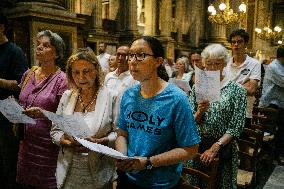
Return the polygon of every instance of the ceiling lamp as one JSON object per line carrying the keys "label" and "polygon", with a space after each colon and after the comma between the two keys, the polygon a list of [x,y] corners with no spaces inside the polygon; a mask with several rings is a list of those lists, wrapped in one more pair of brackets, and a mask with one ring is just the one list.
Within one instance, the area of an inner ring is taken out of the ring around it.
{"label": "ceiling lamp", "polygon": [[219,8],[218,12],[212,4],[208,7],[209,17],[210,18],[208,18],[210,22],[215,23],[221,25],[226,25],[226,26],[235,24],[240,23],[244,20],[245,16],[246,16],[247,8],[246,4],[243,1],[239,6],[239,12],[235,13],[230,7],[230,5],[229,0],[226,0],[226,3],[222,2],[218,7]]}
{"label": "ceiling lamp", "polygon": [[267,26],[263,27],[262,29],[257,27],[256,29],[255,27],[256,36],[261,39],[266,40],[273,40],[277,39],[281,37],[281,33],[282,29],[280,26],[275,26],[273,30],[269,27],[271,27],[270,22],[270,17],[269,15]]}

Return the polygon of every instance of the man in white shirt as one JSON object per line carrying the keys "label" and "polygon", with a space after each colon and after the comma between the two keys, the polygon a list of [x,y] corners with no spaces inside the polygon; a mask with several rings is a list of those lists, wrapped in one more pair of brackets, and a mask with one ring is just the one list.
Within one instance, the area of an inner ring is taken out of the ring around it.
{"label": "man in white shirt", "polygon": [[249,40],[249,36],[247,32],[242,29],[238,29],[230,34],[229,41],[231,43],[232,51],[232,57],[229,62],[226,68],[225,73],[226,78],[235,81],[240,84],[247,90],[247,103],[246,120],[245,127],[250,127],[251,123],[252,114],[253,106],[255,100],[254,96],[257,90],[259,81],[261,80],[261,64],[255,59],[249,56],[245,52],[245,50]]}
{"label": "man in white shirt", "polygon": [[116,58],[117,64],[117,68],[115,71],[111,72],[106,75],[104,84],[113,94],[113,95],[117,97],[116,99],[115,106],[115,124],[116,122],[116,118],[118,117],[120,102],[122,96],[124,91],[128,88],[139,82],[135,80],[134,80],[130,73],[127,59],[129,48],[128,46],[121,46],[117,48]]}
{"label": "man in white shirt", "polygon": [[107,45],[105,43],[101,42],[100,44],[99,42],[98,52],[99,50],[99,55],[97,57],[98,60],[104,73],[108,73],[109,70],[109,66],[108,61],[110,57],[110,54],[106,53],[106,49]]}

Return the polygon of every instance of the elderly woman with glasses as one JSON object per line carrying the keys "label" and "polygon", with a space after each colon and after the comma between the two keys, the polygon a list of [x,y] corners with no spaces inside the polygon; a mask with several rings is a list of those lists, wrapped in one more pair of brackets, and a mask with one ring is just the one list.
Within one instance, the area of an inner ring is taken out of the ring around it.
{"label": "elderly woman with glasses", "polygon": [[144,36],[134,41],[130,47],[128,59],[129,67],[131,73],[134,79],[140,82],[140,83],[128,89],[124,94],[121,101],[120,112],[118,127],[118,137],[116,141],[116,149],[125,155],[136,158],[132,160],[122,160],[116,161],[117,168],[126,173],[119,175],[117,189],[128,188],[176,188],[180,180],[182,164],[179,162],[192,158],[197,151],[199,139],[196,126],[190,105],[185,94],[180,89],[169,83],[161,79],[163,59],[164,52],[161,43],[155,38],[148,36]]}
{"label": "elderly woman with glasses", "polygon": [[211,44],[205,48],[201,55],[203,63],[206,71],[220,71],[221,89],[221,94],[220,101],[214,102],[203,101],[198,103],[196,100],[195,87],[193,87],[193,90],[190,96],[190,101],[193,107],[196,120],[199,124],[199,131],[201,138],[201,142],[199,147],[199,151],[201,154],[201,161],[205,164],[210,164],[215,157],[219,157],[219,164],[216,183],[216,188],[221,189],[228,188],[233,189],[237,189],[237,178],[238,156],[238,152],[236,140],[240,135],[243,129],[245,121],[246,103],[246,91],[238,84],[236,82],[224,79],[223,70],[229,59],[229,55],[227,49],[223,46],[219,44]]}
{"label": "elderly woman with glasses", "polygon": [[[81,49],[75,54],[70,57],[67,62],[67,77],[71,90],[66,90],[61,99],[56,113],[62,115],[69,115],[78,114],[82,116],[91,131],[90,136],[88,140],[98,143],[111,146],[111,142],[115,140],[116,135],[114,131],[112,107],[113,98],[107,88],[102,85],[104,76],[99,63],[94,53],[90,48]],[[67,134],[56,125],[54,124],[51,130],[51,136],[54,143],[61,147],[58,157],[56,175],[58,189],[82,188],[87,189],[112,189],[112,182],[116,179],[116,175],[114,163],[110,157],[94,152],[89,151],[72,138],[74,137]]]}

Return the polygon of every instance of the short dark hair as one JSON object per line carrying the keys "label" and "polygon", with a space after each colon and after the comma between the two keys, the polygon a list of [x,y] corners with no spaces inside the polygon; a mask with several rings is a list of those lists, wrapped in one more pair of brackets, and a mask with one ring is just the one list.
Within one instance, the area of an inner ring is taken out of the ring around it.
{"label": "short dark hair", "polygon": [[234,31],[230,34],[228,42],[229,40],[230,44],[232,42],[232,38],[236,36],[241,36],[244,40],[245,43],[248,43],[249,41],[249,34],[243,29],[239,29]]}
{"label": "short dark hair", "polygon": [[201,55],[202,51],[202,49],[194,49],[191,51],[191,55],[196,54],[197,54]]}
{"label": "short dark hair", "polygon": [[277,50],[277,58],[283,58],[284,56],[284,46],[280,46]]}
{"label": "short dark hair", "polygon": [[0,24],[3,24],[5,29],[4,28],[4,33],[6,36],[7,32],[9,26],[7,17],[2,13],[0,13]]}

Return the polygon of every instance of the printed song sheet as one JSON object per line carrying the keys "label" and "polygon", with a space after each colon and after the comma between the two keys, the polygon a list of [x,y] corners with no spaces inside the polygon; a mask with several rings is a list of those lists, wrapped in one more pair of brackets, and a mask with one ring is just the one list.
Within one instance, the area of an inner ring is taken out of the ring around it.
{"label": "printed song sheet", "polygon": [[60,115],[44,110],[43,113],[45,116],[55,124],[63,131],[67,134],[74,137],[79,137],[84,138],[89,137],[91,136],[91,132],[87,124],[84,120],[82,116],[78,114],[68,115]]}
{"label": "printed song sheet", "polygon": [[207,100],[210,102],[215,102],[220,100],[220,91],[221,87],[220,80],[220,71],[204,71],[200,69],[197,67],[195,67],[195,86],[196,98],[197,102],[204,101],[202,100]]}
{"label": "printed song sheet", "polygon": [[191,90],[191,88],[188,81],[173,79],[175,78],[170,78],[169,81],[170,82],[182,89],[184,91],[188,94]]}
{"label": "printed song sheet", "polygon": [[7,99],[1,100],[0,101],[0,110],[1,112],[10,122],[15,123],[25,123],[34,124],[36,123],[35,120],[22,113],[24,110],[16,101],[13,97],[8,97]]}
{"label": "printed song sheet", "polygon": [[136,158],[126,156],[122,154],[122,153],[115,150],[106,146],[99,144],[88,141],[87,140],[76,137],[75,136],[75,140],[76,140],[85,147],[93,151],[104,154],[113,158],[118,159],[124,160],[129,159],[134,159]]}

